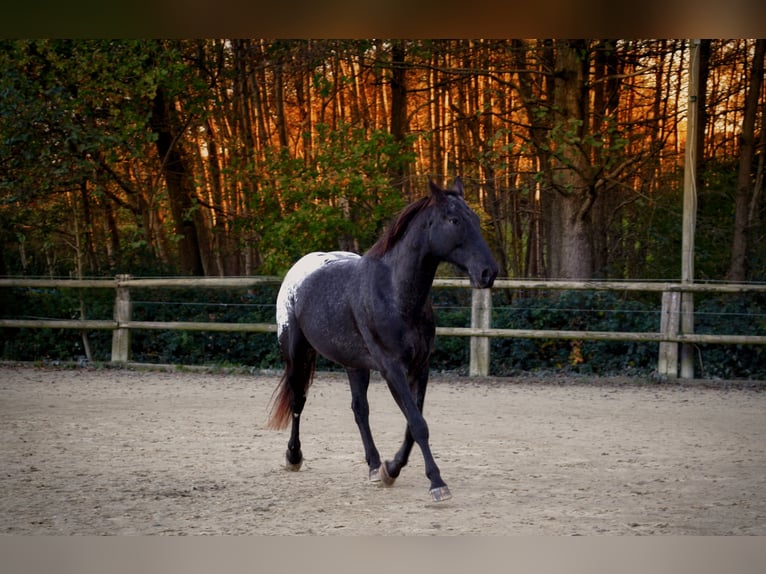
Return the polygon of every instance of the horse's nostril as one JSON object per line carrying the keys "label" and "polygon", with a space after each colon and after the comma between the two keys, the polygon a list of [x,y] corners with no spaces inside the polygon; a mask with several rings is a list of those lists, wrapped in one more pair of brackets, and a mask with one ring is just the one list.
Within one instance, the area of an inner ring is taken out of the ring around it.
{"label": "horse's nostril", "polygon": [[493,284],[495,277],[496,279],[497,271],[489,268],[485,268],[481,274],[481,279],[483,284],[489,287]]}

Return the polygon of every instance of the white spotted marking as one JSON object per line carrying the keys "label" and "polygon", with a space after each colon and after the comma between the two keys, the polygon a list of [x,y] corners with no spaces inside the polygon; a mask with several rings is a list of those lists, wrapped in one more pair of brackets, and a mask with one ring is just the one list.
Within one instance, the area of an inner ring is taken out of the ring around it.
{"label": "white spotted marking", "polygon": [[333,262],[354,260],[361,258],[358,254],[342,251],[320,252],[309,253],[296,262],[286,275],[282,283],[278,294],[276,306],[276,318],[279,338],[288,324],[290,313],[294,307],[299,288],[305,279],[322,266]]}

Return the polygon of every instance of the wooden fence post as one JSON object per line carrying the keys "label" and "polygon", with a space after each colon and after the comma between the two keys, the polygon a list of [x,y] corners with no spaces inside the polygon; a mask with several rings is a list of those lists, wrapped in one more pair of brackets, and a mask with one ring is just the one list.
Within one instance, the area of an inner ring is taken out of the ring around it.
{"label": "wooden fence post", "polygon": [[113,332],[111,358],[111,362],[127,362],[130,358],[130,329],[121,326],[126,323],[130,322],[132,317],[132,306],[128,282],[132,276],[125,274],[115,276],[117,282],[114,309],[114,318],[118,326]]}
{"label": "wooden fence post", "polygon": [[[489,337],[481,336],[472,336],[470,339],[470,353],[469,376],[488,376],[489,372],[490,358],[490,341]],[[490,289],[472,289],[472,301],[471,324],[471,328],[489,329],[491,325],[492,302]]]}
{"label": "wooden fence post", "polygon": [[[680,293],[676,291],[664,291],[662,294],[661,323],[660,328],[663,335],[668,336],[674,336],[678,334],[680,321]],[[674,378],[678,377],[678,343],[674,342],[661,342],[659,346],[658,375]]]}
{"label": "wooden fence post", "polygon": [[[680,333],[685,334],[694,334],[694,295],[690,292],[683,292],[681,296],[681,316]],[[680,345],[680,377],[684,379],[694,379],[695,369],[695,359],[694,355],[695,345],[688,343]]]}

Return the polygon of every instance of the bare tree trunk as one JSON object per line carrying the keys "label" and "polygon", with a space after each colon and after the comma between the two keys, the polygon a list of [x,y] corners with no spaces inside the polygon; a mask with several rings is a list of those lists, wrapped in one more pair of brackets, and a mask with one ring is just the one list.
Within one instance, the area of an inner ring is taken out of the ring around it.
{"label": "bare tree trunk", "polygon": [[[397,40],[392,43],[391,56],[392,54],[391,95],[390,132],[399,146],[404,146],[408,128],[407,121],[407,96],[406,73],[406,55],[405,44],[403,40]],[[410,197],[410,184],[407,177],[405,164],[400,163],[395,173],[390,174],[395,187],[401,188],[404,197]]]}
{"label": "bare tree trunk", "polygon": [[760,39],[756,41],[751,72],[750,83],[746,97],[744,117],[740,137],[740,148],[739,165],[735,203],[735,221],[732,248],[731,261],[727,276],[730,281],[744,281],[747,275],[746,257],[748,248],[748,216],[751,191],[753,180],[751,175],[754,153],[755,136],[754,132],[759,99],[764,72],[764,56],[766,45],[766,39]]}
{"label": "bare tree trunk", "polygon": [[[594,135],[604,134],[605,145],[613,145],[610,127],[616,125],[619,100],[619,82],[616,78],[621,74],[621,55],[618,51],[618,46],[616,40],[602,40],[596,48],[594,57],[593,100],[593,109],[591,130]],[[610,262],[610,231],[611,215],[621,201],[620,191],[616,186],[607,184],[600,191],[593,207],[592,223],[594,228],[593,237],[594,271],[601,272],[606,270]],[[598,150],[590,149],[593,164],[600,162],[602,158],[596,157]]]}
{"label": "bare tree trunk", "polygon": [[159,87],[154,98],[151,116],[151,125],[157,137],[156,146],[167,188],[170,206],[175,225],[175,231],[179,238],[179,256],[181,269],[184,274],[201,276],[205,274],[198,230],[195,220],[195,213],[199,206],[195,205],[191,174],[179,146],[179,135],[171,117],[171,104],[163,88]]}
{"label": "bare tree trunk", "polygon": [[223,183],[221,159],[219,155],[216,130],[212,122],[208,120],[206,124],[206,146],[208,155],[207,162],[211,200],[211,206],[218,210],[219,214],[210,225],[210,231],[213,253],[211,258],[215,260],[219,276],[227,275],[229,254],[230,250],[228,246],[229,240],[228,227],[225,216],[227,209],[223,191]]}
{"label": "bare tree trunk", "polygon": [[[764,185],[764,179],[766,168],[766,127],[762,127],[757,149],[761,150],[758,156],[758,161],[755,173],[755,182],[753,188],[753,192],[751,196],[748,217],[748,224],[751,229],[755,229],[760,223],[760,212],[759,208]],[[761,116],[766,118],[766,99],[761,106]]]}
{"label": "bare tree trunk", "polygon": [[587,102],[586,82],[588,71],[587,44],[583,41],[557,41],[554,75],[554,134],[556,149],[548,166],[548,178],[554,192],[551,196],[555,206],[552,220],[551,271],[554,277],[572,279],[591,279],[594,271],[594,247],[591,214],[596,197],[595,183],[590,162],[584,151],[583,135],[587,125]]}
{"label": "bare tree trunk", "polygon": [[698,93],[697,140],[695,144],[696,170],[697,185],[698,193],[705,188],[704,178],[705,176],[705,136],[707,131],[708,117],[709,115],[707,103],[707,88],[710,72],[710,62],[712,43],[710,39],[704,39],[700,41],[699,52],[700,63],[699,64],[699,84],[700,88]]}
{"label": "bare tree trunk", "polygon": [[308,70],[301,68],[294,72],[294,78],[295,94],[298,118],[301,135],[301,154],[306,162],[312,154],[312,133],[313,127],[311,119],[310,74]]}
{"label": "bare tree trunk", "polygon": [[90,203],[90,198],[88,192],[88,185],[87,180],[83,179],[80,185],[80,192],[83,214],[83,223],[84,227],[83,231],[85,243],[84,247],[90,273],[96,273],[99,271],[98,260],[95,253],[93,233],[94,228]]}
{"label": "bare tree trunk", "polygon": [[434,171],[437,166],[441,165],[442,151],[441,138],[438,134],[437,128],[440,124],[441,116],[441,104],[439,92],[437,89],[438,73],[438,56],[435,52],[432,56],[429,63],[432,69],[429,72],[429,100],[428,133],[433,134],[429,139],[429,159],[428,163],[430,171]]}
{"label": "bare tree trunk", "polygon": [[[234,161],[243,165],[257,165],[259,158],[259,150],[265,147],[257,145],[255,119],[257,114],[252,108],[260,102],[260,98],[253,94],[252,70],[253,48],[250,40],[234,40],[232,42],[236,74],[233,93],[233,115],[230,119],[238,144],[232,151]],[[249,220],[253,217],[251,206],[255,203],[256,187],[252,178],[246,177],[238,182],[235,200],[237,207],[237,216],[244,220]],[[256,248],[258,239],[252,230],[246,228],[240,241],[242,273],[249,276],[254,271],[257,254]]]}
{"label": "bare tree trunk", "polygon": [[110,271],[114,271],[117,265],[120,248],[120,232],[112,209],[112,205],[108,202],[104,201],[102,204],[105,241],[105,248],[107,256],[107,263]]}
{"label": "bare tree trunk", "polygon": [[[76,271],[76,276],[79,280],[83,278],[83,249],[79,226],[79,217],[77,211],[77,201],[73,194],[69,194],[71,204],[74,242]],[[88,362],[92,362],[92,354],[89,340],[88,331],[82,330],[81,335],[85,356]],[[84,298],[84,290],[78,290],[80,320],[87,320],[85,301]],[[84,193],[88,183],[84,179],[81,183],[81,192]]]}

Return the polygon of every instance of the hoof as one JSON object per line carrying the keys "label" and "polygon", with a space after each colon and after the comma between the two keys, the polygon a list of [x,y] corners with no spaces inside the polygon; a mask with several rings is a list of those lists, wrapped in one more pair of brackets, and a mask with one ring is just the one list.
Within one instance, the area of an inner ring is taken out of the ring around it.
{"label": "hoof", "polygon": [[380,482],[381,480],[380,469],[382,467],[378,467],[374,469],[370,469],[369,474],[369,480],[372,482]]}
{"label": "hoof", "polygon": [[302,459],[296,463],[292,463],[289,458],[289,455],[286,455],[285,462],[285,468],[286,470],[295,472],[299,471],[302,465],[303,461]]}
{"label": "hoof", "polygon": [[395,477],[391,477],[388,473],[385,461],[381,465],[378,470],[379,471],[380,479],[385,486],[392,486],[396,480]]}
{"label": "hoof", "polygon": [[440,502],[448,500],[453,498],[449,489],[445,484],[445,486],[433,488],[429,491],[434,502]]}

